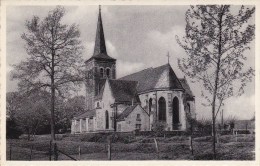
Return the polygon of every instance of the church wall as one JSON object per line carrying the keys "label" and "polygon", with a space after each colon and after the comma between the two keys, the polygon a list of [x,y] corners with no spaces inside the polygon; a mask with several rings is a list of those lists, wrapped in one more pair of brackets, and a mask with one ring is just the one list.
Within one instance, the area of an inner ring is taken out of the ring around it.
{"label": "church wall", "polygon": [[102,78],[106,78],[106,69],[108,69],[109,67],[110,71],[110,77],[111,79],[115,79],[116,78],[116,74],[114,73],[116,73],[115,69],[116,71],[116,66],[115,62],[103,61],[98,61],[94,62],[94,65],[96,69],[94,70],[96,70],[95,77],[97,77],[101,78],[100,71],[101,68],[105,69],[104,70],[104,77]]}
{"label": "church wall", "polygon": [[95,90],[94,92],[95,87],[95,83],[93,78],[88,77],[90,71],[94,72],[93,71],[94,65],[95,65],[93,60],[92,60],[87,63],[86,62],[85,71],[86,69],[85,74],[85,81],[86,97],[86,109],[88,109],[89,110],[94,108],[94,104]]}
{"label": "church wall", "polygon": [[113,130],[112,126],[113,124],[113,120],[111,118],[113,115],[113,108],[111,108],[111,103],[112,105],[115,101],[114,96],[113,98],[112,93],[110,87],[108,83],[108,81],[106,81],[104,90],[102,98],[102,108],[96,110],[96,130],[107,130],[105,127],[106,124],[105,113],[107,109],[109,116],[109,128],[108,130]]}
{"label": "church wall", "polygon": [[[117,122],[117,129],[122,129],[119,131],[124,132],[128,132],[136,130],[136,125],[141,125],[141,131],[148,131],[149,129],[149,117],[147,113],[145,112],[144,111],[140,106],[136,106],[135,108],[128,116],[124,121],[121,121]],[[140,120],[137,119],[137,114],[140,114]],[[121,125],[121,127],[118,126]]]}
{"label": "church wall", "polygon": [[148,113],[149,113],[149,100],[152,99],[152,106],[149,119],[150,129],[151,130],[152,125],[156,118],[156,92],[152,91],[154,92],[150,92],[142,94],[139,95],[139,100],[140,98],[142,108]]}
{"label": "church wall", "polygon": [[[181,125],[179,129],[182,130],[186,130],[186,117],[184,109],[183,100],[183,92],[181,91],[177,91],[163,90],[165,91],[150,92],[142,94],[139,95],[140,101],[141,101],[141,105],[148,113],[149,107],[149,99],[152,98],[153,100],[152,112],[150,118],[150,126],[155,121],[158,116],[159,105],[158,100],[163,96],[166,101],[166,120],[167,126],[166,130],[173,130],[172,125],[172,101],[176,95],[179,101],[179,117],[180,123]],[[157,112],[156,109],[156,105],[157,107]],[[157,103],[155,102],[157,99]]]}

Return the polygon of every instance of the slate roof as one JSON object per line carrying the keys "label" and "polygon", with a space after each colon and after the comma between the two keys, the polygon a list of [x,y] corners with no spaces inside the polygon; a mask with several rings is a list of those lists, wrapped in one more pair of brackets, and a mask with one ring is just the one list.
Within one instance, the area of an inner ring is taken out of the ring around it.
{"label": "slate roof", "polygon": [[194,95],[191,90],[185,78],[181,78],[183,79],[179,79],[182,85],[182,86],[185,90],[186,94],[188,94],[189,97],[194,97]]}
{"label": "slate roof", "polygon": [[87,62],[93,59],[103,61],[101,60],[110,61],[115,61],[117,60],[104,53],[98,53],[100,54],[96,54],[91,57],[91,58],[86,61]]}
{"label": "slate roof", "polygon": [[127,107],[122,113],[118,116],[117,121],[122,121],[123,120],[136,108],[137,104],[135,104],[135,105]]}
{"label": "slate roof", "polygon": [[104,33],[102,20],[101,13],[101,9],[99,9],[99,12],[97,25],[96,34],[94,50],[93,56],[85,62],[85,63],[93,59],[98,60],[115,61],[117,60],[113,58],[108,55],[106,50],[106,46]]}
{"label": "slate roof", "polygon": [[[138,82],[137,91],[139,93],[140,93],[155,89],[160,89],[164,88],[171,89],[183,89],[182,85],[174,72],[169,64],[168,64],[154,68],[149,68],[136,73],[130,74],[119,79],[122,80],[129,80],[136,81]],[[160,77],[165,73],[167,73],[166,74],[165,78]],[[160,79],[164,79],[165,80],[160,80]],[[159,83],[162,82],[162,84]]]}
{"label": "slate roof", "polygon": [[118,80],[108,80],[111,88],[111,90],[116,102],[128,102],[133,100],[134,98],[134,102],[138,102],[137,95],[136,91],[137,83],[136,81]]}
{"label": "slate roof", "polygon": [[89,110],[81,114],[80,114],[73,118],[75,120],[82,119],[83,118],[87,118],[88,117],[89,118],[97,116],[96,115],[96,111],[94,108],[93,110]]}

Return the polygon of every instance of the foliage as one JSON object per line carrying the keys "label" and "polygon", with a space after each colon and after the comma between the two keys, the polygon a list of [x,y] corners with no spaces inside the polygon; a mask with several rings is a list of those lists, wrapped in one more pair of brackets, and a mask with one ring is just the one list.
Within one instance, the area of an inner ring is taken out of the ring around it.
{"label": "foliage", "polygon": [[[7,108],[8,112],[7,125],[7,137],[12,136],[8,134],[12,134],[15,135],[15,133],[19,134],[23,133],[32,134],[50,134],[50,124],[49,120],[50,116],[49,106],[50,98],[50,93],[43,91],[35,91],[29,94],[31,95],[26,94],[22,94],[19,90],[18,92],[7,92]],[[65,100],[62,98],[56,97],[56,103],[55,107],[56,115],[55,113],[56,129],[55,127],[56,133],[62,133],[66,132],[70,129],[71,125],[71,119],[76,115],[84,111],[84,96],[75,96]]]}
{"label": "foliage", "polygon": [[18,84],[20,91],[29,92],[41,89],[48,90],[51,94],[51,100],[50,104],[51,116],[51,127],[52,139],[55,139],[54,129],[55,123],[55,116],[54,112],[55,108],[55,93],[57,93],[61,96],[69,95],[73,91],[77,90],[75,85],[80,85],[83,78],[82,69],[83,65],[81,55],[82,45],[79,39],[80,35],[78,28],[74,23],[70,26],[62,23],[62,19],[65,13],[64,7],[56,7],[55,9],[49,12],[47,16],[41,21],[39,17],[35,16],[30,20],[26,21],[27,32],[23,33],[21,37],[26,43],[26,51],[29,56],[26,60],[21,62],[17,65],[14,65],[15,69],[12,73],[12,78],[20,80]]}
{"label": "foliage", "polygon": [[[171,138],[161,139],[157,139],[159,146],[160,155],[161,159],[166,159],[167,155],[168,159],[183,160],[190,160],[194,159],[199,160],[213,159],[210,150],[211,143],[207,139],[210,137],[198,139],[194,138],[194,158],[191,155],[188,143],[188,137],[178,140],[180,139],[175,140],[175,136]],[[254,160],[254,153],[251,152],[255,150],[254,141],[255,143],[254,135],[238,135],[238,142],[235,142],[235,137],[232,135],[220,137],[221,142],[223,141],[218,149],[219,153],[218,154],[219,160]],[[119,142],[112,143],[112,160],[152,160],[156,159],[155,146],[152,138],[150,142],[144,143],[135,142],[126,144]],[[107,159],[107,142],[102,143],[98,142],[83,142],[77,140],[71,141],[66,140],[67,137],[60,140],[56,141],[60,150],[70,155],[78,155],[79,145],[81,148],[81,160],[98,160]],[[29,160],[30,152],[30,147],[33,147],[33,160],[48,160],[49,139],[41,136],[33,141],[20,140],[7,140],[7,147],[12,143],[12,160]],[[66,156],[59,154],[59,160],[69,160]],[[10,158],[9,148],[7,148],[7,160]]]}
{"label": "foliage", "polygon": [[235,121],[236,122],[238,118],[235,116],[229,116],[228,118],[224,120],[224,124],[229,125],[231,130],[234,129],[235,125]]}
{"label": "foliage", "polygon": [[[250,24],[250,19],[254,13],[255,8],[249,9],[242,6],[237,15],[232,14],[230,7],[229,5],[219,6],[214,5],[210,6],[192,6],[186,13],[186,36],[181,39],[177,38],[178,43],[184,48],[189,58],[178,59],[179,68],[187,75],[193,79],[201,82],[204,86],[206,91],[213,95],[215,89],[216,89],[216,96],[219,101],[219,103],[229,97],[236,95],[240,95],[243,93],[243,89],[246,85],[246,82],[251,81],[254,74],[254,70],[250,67],[246,71],[244,68],[244,64],[247,58],[244,54],[245,50],[250,49],[250,44],[254,37],[255,26]],[[204,92],[204,96],[210,104],[213,101]],[[215,87],[215,81],[218,85]]]}
{"label": "foliage", "polygon": [[[29,95],[25,94],[22,94],[18,92],[11,92],[7,94],[7,109],[9,109],[9,113],[11,116],[12,123],[16,124],[15,126],[17,130],[21,129],[23,132],[28,134],[28,139],[30,139],[30,135],[38,133],[38,129],[42,128],[50,123],[49,122],[50,115],[48,107],[45,105],[49,105],[50,99],[49,101],[50,95],[48,92],[42,91],[35,91]],[[11,96],[14,97],[15,95],[15,98],[11,98]]]}
{"label": "foliage", "polygon": [[167,122],[157,121],[153,123],[152,126],[152,131],[154,131],[157,136],[161,136],[165,130],[166,126],[167,126],[166,123]]}
{"label": "foliage", "polygon": [[19,137],[22,133],[21,129],[19,127],[14,119],[8,118],[7,117],[6,126],[6,138],[9,139],[18,139]]}
{"label": "foliage", "polygon": [[207,101],[209,106],[212,106],[212,124],[214,141],[213,139],[213,152],[215,157],[215,119],[221,107],[226,99],[233,96],[238,96],[244,93],[244,88],[249,81],[252,81],[254,75],[254,71],[250,66],[247,70],[244,66],[246,60],[245,51],[250,49],[250,43],[254,40],[255,34],[255,25],[250,22],[250,18],[254,15],[255,10],[254,6],[252,9],[241,6],[240,10],[235,15],[230,5],[207,5],[205,6],[199,5],[197,6],[191,6],[186,13],[186,27],[185,29],[186,35],[181,39],[177,37],[177,41],[187,54],[188,58],[178,59],[178,65],[181,70],[194,81],[198,81],[203,85],[205,90],[202,91],[202,95]]}
{"label": "foliage", "polygon": [[212,131],[212,126],[211,128],[212,123],[210,119],[202,118],[200,120],[199,118],[196,122],[196,126],[197,130],[200,134],[201,135],[211,135]]}

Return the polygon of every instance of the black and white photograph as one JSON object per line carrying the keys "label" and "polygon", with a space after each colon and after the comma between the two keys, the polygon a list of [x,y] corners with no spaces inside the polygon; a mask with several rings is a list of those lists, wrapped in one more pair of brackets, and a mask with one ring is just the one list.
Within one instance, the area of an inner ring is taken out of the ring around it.
{"label": "black and white photograph", "polygon": [[157,5],[124,3],[118,4],[99,3],[82,5],[55,3],[40,5],[26,3],[22,5],[8,5],[6,0],[4,20],[1,24],[5,48],[1,48],[1,61],[4,65],[5,86],[1,85],[1,95],[6,97],[1,119],[5,131],[0,132],[5,145],[1,145],[3,161],[99,161],[104,160],[108,162],[115,160],[146,161],[168,161],[169,163],[177,161],[220,161],[256,161],[259,150],[256,145],[257,99],[256,86],[259,75],[256,64],[256,17],[257,5],[245,3],[235,4],[205,4],[175,5],[174,3]]}

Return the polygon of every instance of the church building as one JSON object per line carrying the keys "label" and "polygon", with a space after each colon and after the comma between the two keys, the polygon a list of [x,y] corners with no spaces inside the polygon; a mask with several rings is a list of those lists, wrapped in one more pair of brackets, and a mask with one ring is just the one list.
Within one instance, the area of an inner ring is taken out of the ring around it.
{"label": "church building", "polygon": [[161,122],[165,124],[165,130],[169,131],[178,130],[184,131],[187,130],[188,126],[187,116],[195,117],[195,98],[185,78],[178,78],[169,63],[158,67],[144,69],[144,70],[128,75],[121,78],[116,78],[116,59],[115,59],[107,54],[105,39],[101,15],[101,9],[99,9],[95,43],[93,56],[85,62],[85,84],[86,90],[85,94],[86,100],[86,112],[77,116],[72,119],[71,133],[104,132],[111,132],[115,131],[120,132],[128,132],[136,130],[143,131],[151,131],[153,125],[157,122]]}

